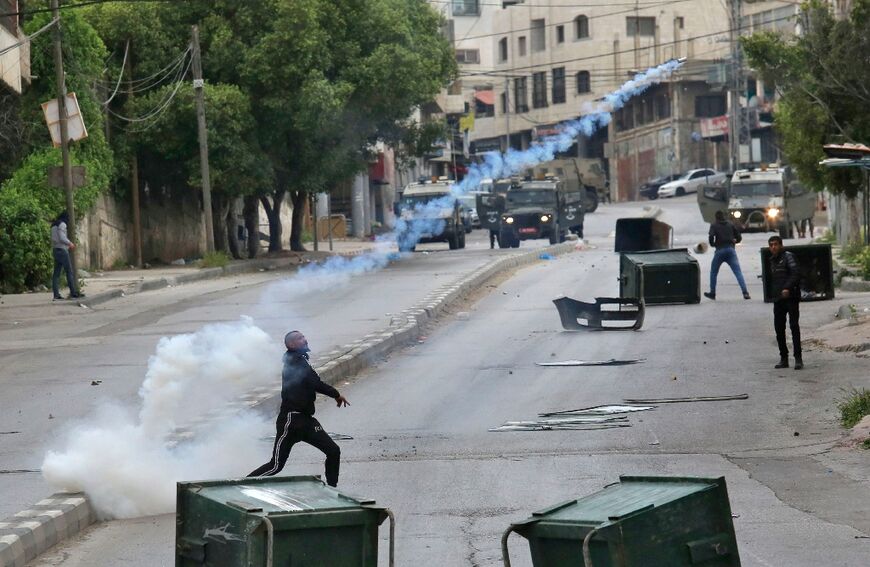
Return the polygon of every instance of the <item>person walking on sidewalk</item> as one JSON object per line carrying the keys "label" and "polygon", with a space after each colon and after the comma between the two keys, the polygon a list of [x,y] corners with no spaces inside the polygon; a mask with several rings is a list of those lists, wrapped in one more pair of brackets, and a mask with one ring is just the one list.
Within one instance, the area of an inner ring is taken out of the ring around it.
{"label": "person walking on sidewalk", "polygon": [[771,254],[769,262],[772,296],[774,300],[774,327],[780,355],[780,361],[774,368],[789,368],[789,353],[787,345],[785,327],[787,318],[791,330],[795,364],[795,371],[803,368],[800,330],[799,325],[800,277],[799,266],[793,254],[784,250],[782,238],[778,236],[770,236],[768,243]]}
{"label": "person walking on sidewalk", "polygon": [[716,300],[716,290],[718,273],[722,263],[727,263],[733,272],[741,289],[744,299],[749,300],[750,296],[745,282],[735,249],[735,245],[741,241],[742,237],[739,231],[731,222],[726,219],[723,211],[716,211],[715,215],[716,221],[710,225],[709,234],[709,242],[715,249],[710,271],[710,292],[704,292],[704,296],[712,300]]}
{"label": "person walking on sidewalk", "polygon": [[248,477],[273,476],[282,470],[293,446],[300,441],[310,444],[326,454],[325,473],[327,484],[335,487],[338,481],[340,462],[340,449],[337,445],[314,417],[316,392],[326,395],[336,400],[338,407],[348,406],[349,402],[333,387],[323,382],[308,362],[310,349],[307,340],[301,332],[295,330],[286,334],[284,340],[287,350],[283,356],[282,389],[282,400],[278,417],[276,421],[276,437],[270,461],[250,473]]}
{"label": "person walking on sidewalk", "polygon": [[52,283],[53,299],[58,300],[63,299],[59,291],[59,284],[60,274],[62,270],[66,272],[67,283],[70,293],[69,298],[77,298],[84,297],[84,294],[79,293],[75,282],[72,273],[70,254],[75,248],[75,244],[69,240],[67,232],[68,218],[67,212],[62,212],[53,222],[51,226],[51,239],[52,253],[54,261],[54,268],[52,278]]}

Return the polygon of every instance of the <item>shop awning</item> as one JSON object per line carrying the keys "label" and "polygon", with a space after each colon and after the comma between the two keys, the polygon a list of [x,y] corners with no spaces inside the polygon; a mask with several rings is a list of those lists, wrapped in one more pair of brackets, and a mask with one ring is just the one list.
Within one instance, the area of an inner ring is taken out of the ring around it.
{"label": "shop awning", "polygon": [[486,105],[494,106],[495,102],[495,95],[493,90],[482,90],[475,92],[475,99]]}

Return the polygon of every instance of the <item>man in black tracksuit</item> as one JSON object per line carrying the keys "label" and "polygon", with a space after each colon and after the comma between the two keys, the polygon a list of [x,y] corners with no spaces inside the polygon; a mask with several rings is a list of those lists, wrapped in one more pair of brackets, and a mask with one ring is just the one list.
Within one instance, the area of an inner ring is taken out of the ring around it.
{"label": "man in black tracksuit", "polygon": [[785,333],[786,318],[788,318],[792,338],[795,362],[795,371],[803,368],[800,332],[799,324],[800,278],[799,267],[792,253],[784,251],[782,239],[778,236],[772,236],[769,240],[769,248],[771,255],[769,262],[772,290],[772,296],[774,300],[774,325],[780,356],[780,361],[774,368],[788,368],[789,364],[788,357],[789,353]]}
{"label": "man in black tracksuit", "polygon": [[276,436],[271,460],[249,474],[249,477],[274,475],[281,471],[285,464],[293,445],[300,441],[308,443],[326,454],[325,471],[327,484],[335,487],[338,481],[340,461],[340,449],[314,417],[316,392],[336,399],[338,407],[349,406],[348,401],[333,387],[323,382],[308,362],[309,347],[306,339],[300,331],[292,331],[285,336],[286,353],[283,358],[282,387],[282,401],[276,424]]}

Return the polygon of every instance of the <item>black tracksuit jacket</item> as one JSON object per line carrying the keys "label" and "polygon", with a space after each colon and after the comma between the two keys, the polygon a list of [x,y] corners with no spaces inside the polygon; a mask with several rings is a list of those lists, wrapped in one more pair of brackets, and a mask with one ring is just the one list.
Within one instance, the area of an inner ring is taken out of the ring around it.
{"label": "black tracksuit jacket", "polygon": [[333,387],[321,381],[320,377],[309,364],[307,354],[296,351],[287,351],[283,358],[282,385],[282,397],[281,412],[298,412],[312,417],[315,412],[315,403],[316,394],[320,393],[336,400],[339,396],[339,392]]}
{"label": "black tracksuit jacket", "polygon": [[783,290],[788,289],[793,299],[799,299],[799,292],[800,274],[798,264],[793,254],[787,251],[782,251],[779,256],[770,256],[770,262],[771,290],[775,301],[781,299]]}

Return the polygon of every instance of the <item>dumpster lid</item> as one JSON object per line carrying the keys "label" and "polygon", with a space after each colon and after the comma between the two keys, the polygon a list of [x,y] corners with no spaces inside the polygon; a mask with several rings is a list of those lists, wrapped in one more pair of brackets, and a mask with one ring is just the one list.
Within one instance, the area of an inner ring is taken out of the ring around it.
{"label": "dumpster lid", "polygon": [[620,482],[608,486],[598,492],[580,499],[533,513],[539,521],[547,522],[598,525],[617,520],[641,511],[660,506],[695,493],[711,489],[718,485],[719,481],[715,479],[671,477],[620,477]]}
{"label": "dumpster lid", "polygon": [[697,261],[689,252],[685,247],[680,249],[674,249],[628,252],[623,252],[622,255],[630,259],[634,262],[650,265],[651,264],[657,264],[668,265],[676,263],[684,263],[687,259],[693,262]]}
{"label": "dumpster lid", "polygon": [[195,483],[186,483],[186,488],[194,490],[202,497],[251,512],[259,512],[264,514],[302,512],[367,507],[374,502],[369,500],[353,498],[325,485],[317,476],[302,476],[300,477],[269,477]]}

